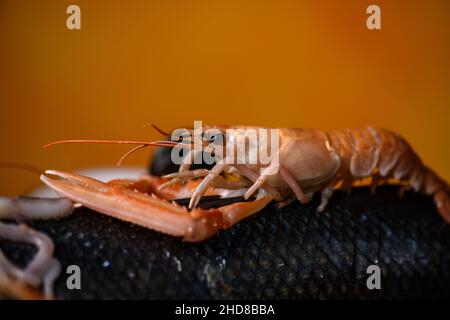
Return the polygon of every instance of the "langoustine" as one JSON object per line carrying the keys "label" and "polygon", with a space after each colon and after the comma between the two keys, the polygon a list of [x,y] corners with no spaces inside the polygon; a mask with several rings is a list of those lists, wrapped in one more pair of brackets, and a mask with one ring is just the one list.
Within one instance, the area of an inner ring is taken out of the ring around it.
{"label": "langoustine", "polygon": [[[268,164],[256,163],[250,164],[219,162],[211,169],[189,170],[189,160],[181,165],[179,172],[162,178],[147,176],[135,181],[115,180],[105,183],[75,174],[48,169],[40,179],[64,197],[99,212],[175,236],[181,236],[184,240],[192,242],[203,241],[222,229],[226,229],[243,219],[259,211],[274,200],[280,208],[295,200],[305,203],[310,201],[315,192],[321,192],[321,200],[318,210],[322,212],[335,189],[351,189],[357,180],[370,178],[373,192],[379,184],[395,182],[402,185],[401,190],[411,189],[433,196],[439,213],[450,224],[449,185],[431,170],[427,168],[405,140],[396,133],[383,129],[369,127],[360,129],[327,132],[309,129],[279,129],[279,166],[276,173],[267,174]],[[256,199],[207,210],[196,207],[206,193],[223,195],[223,190],[241,190],[245,199],[249,199],[257,192]],[[69,140],[56,143],[81,142],[99,142],[137,144],[133,151],[149,146],[175,147],[174,142],[103,141]],[[205,129],[213,129],[227,135],[228,128],[240,128],[232,134],[242,134],[247,127],[212,126]],[[171,201],[182,197],[190,197],[189,209]],[[71,209],[63,209],[63,214],[71,214]],[[195,155],[189,152],[187,158]]]}
{"label": "langoustine", "polygon": [[[154,180],[146,178],[125,185],[107,184],[85,177],[59,171],[48,171],[40,178],[43,182],[65,197],[97,211],[165,233],[181,237],[188,242],[202,241],[213,235],[219,230],[228,228],[244,218],[259,211],[274,199],[280,208],[294,200],[305,203],[310,201],[315,192],[321,192],[321,200],[318,210],[323,211],[335,188],[351,189],[355,181],[370,177],[372,190],[381,184],[394,182],[402,185],[401,190],[413,189],[433,197],[440,215],[450,224],[449,185],[425,166],[410,146],[400,135],[385,129],[368,127],[360,129],[350,129],[327,132],[311,129],[279,129],[279,146],[276,152],[279,159],[277,171],[268,170],[273,163],[263,164],[258,162],[253,164],[238,163],[237,155],[227,156],[227,145],[222,145],[223,158],[210,169],[189,170],[190,161],[182,163],[179,172],[162,177],[172,179],[155,187]],[[241,202],[215,209],[205,210],[197,208],[200,199],[211,187],[215,190],[232,189],[241,189],[246,200],[257,192],[256,200],[247,202]],[[168,196],[160,191],[166,187],[184,183],[192,179],[201,179],[190,195],[189,209],[166,202],[177,198],[177,192],[182,192],[182,188]],[[207,126],[205,132],[211,130],[226,137],[225,141],[238,140],[249,129],[262,129],[257,127]],[[106,141],[66,140],[50,144],[93,142],[138,144],[132,151],[148,146],[175,147],[178,142]],[[191,149],[186,155],[185,160],[194,157],[196,151]],[[249,153],[249,148],[244,148],[245,152]]]}

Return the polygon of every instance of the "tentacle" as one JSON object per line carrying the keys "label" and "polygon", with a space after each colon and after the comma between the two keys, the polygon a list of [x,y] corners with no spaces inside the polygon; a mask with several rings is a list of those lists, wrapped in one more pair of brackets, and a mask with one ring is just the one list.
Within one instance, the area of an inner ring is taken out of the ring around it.
{"label": "tentacle", "polygon": [[57,219],[65,217],[71,214],[75,208],[75,204],[70,199],[62,198],[47,198],[25,197],[16,197],[14,198],[0,197],[0,219],[13,219],[17,220],[36,219],[42,220],[51,219]]}
{"label": "tentacle", "polygon": [[[44,283],[47,298],[52,298],[52,288],[53,282],[59,274],[59,270],[52,270],[47,281],[48,268],[58,263],[56,259],[52,258],[54,245],[51,239],[43,233],[34,230],[23,224],[18,225],[12,224],[8,224],[0,222],[0,237],[11,241],[24,242],[36,245],[38,247],[38,251],[25,269],[23,270],[15,266],[0,252],[0,268],[4,270],[8,275],[33,287],[37,287]],[[21,221],[35,219],[58,219],[70,215],[76,206],[70,199],[62,198],[42,198],[22,197],[10,198],[0,197],[0,219],[13,219]]]}
{"label": "tentacle", "polygon": [[13,276],[25,282],[26,283],[36,287],[41,284],[41,276],[45,270],[49,262],[52,258],[54,246],[50,238],[46,235],[40,232],[34,230],[22,224],[20,225],[6,224],[0,222],[0,237],[12,241],[29,243],[37,246],[38,250],[33,259],[29,263],[26,268],[22,270],[14,266],[2,255],[1,259],[1,265]]}
{"label": "tentacle", "polygon": [[[34,287],[38,286],[40,282],[39,276],[32,274],[28,274],[10,262],[0,249],[0,274],[4,274],[5,277],[8,276],[8,278],[14,277],[16,279]],[[0,238],[1,236],[1,229],[4,227],[0,221]]]}
{"label": "tentacle", "polygon": [[61,272],[61,265],[59,261],[54,258],[49,261],[47,268],[44,273],[43,276],[44,291],[44,295],[46,299],[53,299],[54,295],[54,283],[56,279],[57,279]]}

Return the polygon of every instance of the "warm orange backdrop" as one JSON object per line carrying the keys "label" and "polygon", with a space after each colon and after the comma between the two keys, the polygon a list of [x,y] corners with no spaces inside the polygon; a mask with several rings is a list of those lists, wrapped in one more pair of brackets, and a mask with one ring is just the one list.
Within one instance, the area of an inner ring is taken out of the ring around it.
{"label": "warm orange backdrop", "polygon": [[[89,166],[113,164],[126,148],[122,146],[58,146],[48,150],[40,148],[44,143],[62,138],[154,139],[159,137],[151,128],[141,126],[149,121],[167,129],[191,124],[194,119],[210,123],[249,124],[285,127],[316,127],[325,129],[360,126],[370,124],[394,129],[404,135],[428,164],[448,180],[450,176],[449,126],[450,84],[450,2],[445,0],[391,1],[282,1],[278,0],[232,1],[151,0],[147,1],[33,1],[1,0],[0,5],[0,161],[28,162],[44,168],[72,169]],[[0,169],[0,194],[12,195],[25,191],[38,178],[27,173]],[[366,9],[369,4],[379,4],[382,11],[382,31],[370,31],[365,27]],[[82,11],[82,31],[66,30],[66,9],[69,4],[78,4]],[[127,164],[145,165],[149,155],[147,151],[133,156]]]}

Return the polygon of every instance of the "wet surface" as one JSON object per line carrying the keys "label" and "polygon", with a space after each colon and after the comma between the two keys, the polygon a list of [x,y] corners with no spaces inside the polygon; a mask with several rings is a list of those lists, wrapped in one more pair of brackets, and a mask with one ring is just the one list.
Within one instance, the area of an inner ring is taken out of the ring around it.
{"label": "wet surface", "polygon": [[[306,206],[296,203],[278,211],[271,206],[235,226],[202,243],[193,244],[102,215],[87,209],[79,209],[71,216],[58,221],[32,222],[32,226],[46,233],[54,240],[56,247],[55,255],[62,263],[63,271],[56,284],[57,297],[68,299],[113,298],[154,299],[167,298],[176,299],[243,298],[298,299],[353,298],[366,299],[450,297],[450,227],[439,216],[430,198],[410,193],[399,199],[397,187],[381,187],[373,197],[367,188],[355,189],[351,196],[336,191],[324,213],[317,213],[318,198]],[[34,251],[33,247],[0,240],[0,246],[14,262],[23,265]],[[81,268],[81,290],[67,290],[65,269],[74,263]],[[368,290],[366,286],[367,266],[377,264],[381,269],[381,290]]]}

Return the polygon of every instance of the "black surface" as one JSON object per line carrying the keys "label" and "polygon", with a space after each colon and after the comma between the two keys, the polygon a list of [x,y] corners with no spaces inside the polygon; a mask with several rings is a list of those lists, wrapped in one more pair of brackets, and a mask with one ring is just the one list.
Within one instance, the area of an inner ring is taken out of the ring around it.
{"label": "black surface", "polygon": [[[351,195],[336,191],[324,213],[317,213],[318,198],[308,205],[295,203],[282,210],[275,210],[272,206],[235,226],[202,243],[193,244],[102,215],[86,209],[79,209],[70,217],[57,221],[30,223],[37,229],[44,231],[56,242],[55,255],[63,264],[63,272],[56,284],[56,293],[61,298],[146,298],[153,299],[242,298],[301,299],[348,298],[369,299],[450,297],[450,227],[438,215],[430,198],[407,192],[402,200],[398,198],[396,187],[381,187],[374,197],[367,188],[355,189]],[[23,264],[35,250],[30,246],[10,243],[2,240],[0,246],[13,261]],[[67,290],[65,268],[72,264],[80,265],[82,273],[82,290]],[[367,290],[366,285],[366,267],[378,263],[382,272],[381,290]]]}

